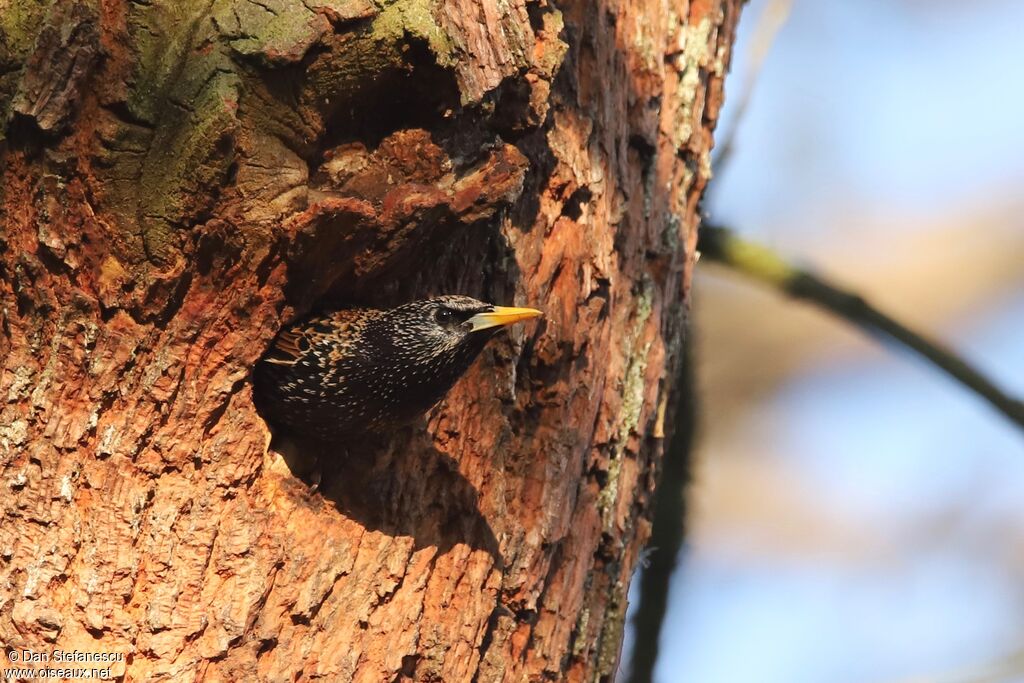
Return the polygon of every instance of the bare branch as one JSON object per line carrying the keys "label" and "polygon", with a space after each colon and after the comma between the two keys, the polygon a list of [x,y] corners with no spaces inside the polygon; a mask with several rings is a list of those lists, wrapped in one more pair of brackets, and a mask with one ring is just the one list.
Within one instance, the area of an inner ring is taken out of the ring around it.
{"label": "bare branch", "polygon": [[718,175],[727,163],[733,152],[740,125],[748,107],[760,73],[777,35],[788,19],[792,8],[793,0],[771,0],[758,17],[746,56],[745,81],[736,101],[735,109],[736,113],[728,130],[720,138],[712,164],[714,174]]}
{"label": "bare branch", "polygon": [[817,275],[794,266],[766,247],[744,240],[725,227],[705,224],[700,231],[700,249],[705,256],[796,298],[812,302],[841,318],[870,332],[884,337],[914,351],[971,391],[983,398],[1020,428],[1024,430],[1024,403],[1008,395],[977,369],[943,345],[916,332],[878,310],[859,295],[843,290]]}
{"label": "bare branch", "polygon": [[685,532],[685,489],[689,477],[697,419],[697,396],[694,376],[692,337],[689,331],[685,334],[680,374],[676,385],[680,391],[677,419],[670,446],[666,452],[655,498],[652,533],[646,549],[647,559],[640,578],[640,599],[632,621],[634,628],[633,649],[629,665],[628,683],[651,683],[654,679],[654,668],[658,661],[661,630],[668,607],[668,596],[671,580],[675,573]]}

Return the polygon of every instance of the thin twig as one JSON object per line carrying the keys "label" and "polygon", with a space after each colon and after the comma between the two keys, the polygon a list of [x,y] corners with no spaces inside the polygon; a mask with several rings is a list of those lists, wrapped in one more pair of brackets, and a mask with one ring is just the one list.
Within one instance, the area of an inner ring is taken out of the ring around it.
{"label": "thin twig", "polygon": [[743,86],[737,97],[731,125],[724,134],[718,137],[719,142],[713,156],[712,165],[715,175],[719,174],[732,155],[741,122],[751,101],[754,89],[771,47],[778,33],[787,21],[792,8],[793,0],[770,0],[757,19],[745,58],[745,78]]}
{"label": "thin twig", "polygon": [[[642,571],[640,578],[640,600],[633,618],[634,646],[630,662],[628,683],[651,683],[659,652],[660,636],[666,611],[670,581],[675,572],[684,535],[685,485],[689,475],[696,421],[697,398],[693,373],[691,336],[687,332],[683,346],[684,356],[677,385],[680,389],[680,414],[672,441],[665,455],[664,468],[659,479],[655,503],[652,535],[648,543],[649,563]],[[784,24],[791,10],[792,0],[770,0],[758,18],[746,57],[746,82],[737,99],[731,127],[721,136],[711,164],[715,175],[719,174],[733,151],[738,129],[749,105],[758,75],[779,30]]]}
{"label": "thin twig", "polygon": [[807,300],[872,333],[880,334],[917,353],[971,391],[980,396],[1019,427],[1024,429],[1024,403],[1006,394],[991,380],[959,356],[939,343],[911,330],[899,322],[881,312],[857,294],[845,291],[814,274],[791,265],[769,249],[740,238],[727,228],[704,224],[701,229],[699,248],[705,257],[726,265],[796,298]]}
{"label": "thin twig", "polygon": [[671,578],[675,573],[684,534],[685,504],[685,488],[689,477],[697,415],[697,401],[692,358],[692,336],[687,330],[683,341],[680,373],[676,385],[680,393],[675,429],[665,456],[655,495],[652,534],[647,545],[647,562],[640,577],[640,598],[632,623],[634,628],[633,649],[629,664],[629,683],[651,683],[658,658],[661,629],[668,606],[668,596]]}

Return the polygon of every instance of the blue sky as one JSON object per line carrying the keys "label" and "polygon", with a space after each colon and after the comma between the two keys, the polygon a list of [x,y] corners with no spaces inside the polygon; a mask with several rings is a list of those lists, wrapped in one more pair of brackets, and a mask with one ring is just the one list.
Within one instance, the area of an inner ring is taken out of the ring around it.
{"label": "blue sky", "polygon": [[[973,681],[972,674],[1024,650],[1024,438],[983,403],[916,359],[898,352],[866,355],[810,365],[778,387],[747,424],[733,427],[769,441],[774,466],[792,472],[838,516],[868,535],[875,549],[852,560],[755,551],[757,529],[723,538],[692,534],[673,584],[657,675],[659,683],[893,683],[913,681]],[[708,205],[714,218],[814,261],[812,244],[851,243],[863,238],[856,225],[886,218],[894,230],[925,231],[944,219],[970,215],[972,209],[1024,206],[1024,2],[1018,0],[796,0],[790,20],[778,35],[740,128],[732,162],[713,186]],[[1019,284],[935,332],[1019,394],[1024,396],[1024,286]],[[765,0],[753,0],[746,9],[727,97],[743,83],[743,44]],[[1024,231],[1022,212],[1008,210],[1009,229]],[[889,254],[882,243],[878,258],[913,259],[915,254]],[[727,108],[720,132],[733,124]],[[713,466],[717,453],[700,453]],[[698,469],[694,487],[704,486]]]}
{"label": "blue sky", "polygon": [[[712,209],[725,220],[757,230],[821,230],[820,220],[834,215],[836,207],[849,207],[858,213],[915,212],[938,214],[1024,184],[1024,50],[1021,33],[1024,22],[1024,3],[1015,0],[954,2],[855,0],[796,0],[788,23],[781,30],[757,82],[753,101],[739,129],[737,155],[714,187]],[[766,2],[753,0],[744,12],[741,42]],[[745,78],[742,45],[726,92],[734,91]],[[732,125],[728,109],[720,131]]]}

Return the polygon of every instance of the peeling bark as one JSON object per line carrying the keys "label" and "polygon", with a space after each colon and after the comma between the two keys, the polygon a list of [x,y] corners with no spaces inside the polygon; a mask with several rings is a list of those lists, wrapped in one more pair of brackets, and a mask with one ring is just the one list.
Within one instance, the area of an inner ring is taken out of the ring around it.
{"label": "peeling bark", "polygon": [[[0,644],[3,648],[125,653],[113,672],[130,680],[217,680],[444,681],[611,680],[617,664],[629,578],[650,528],[647,519],[665,432],[670,425],[697,219],[740,0],[613,3],[528,1],[212,0],[35,0],[0,9],[0,200]],[[443,402],[416,426],[319,452],[325,480],[313,494],[278,450],[251,400],[250,370],[280,326],[319,307],[355,303],[384,306],[449,291],[546,310],[544,321],[498,338]]]}

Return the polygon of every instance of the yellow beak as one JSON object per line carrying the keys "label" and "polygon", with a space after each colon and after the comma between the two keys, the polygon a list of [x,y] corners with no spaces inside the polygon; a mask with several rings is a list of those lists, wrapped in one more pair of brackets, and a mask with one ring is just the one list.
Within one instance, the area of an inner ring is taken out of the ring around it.
{"label": "yellow beak", "polygon": [[472,331],[474,332],[499,326],[505,326],[520,321],[544,315],[541,311],[530,308],[522,308],[494,306],[491,311],[479,313],[469,318],[468,322],[472,324]]}

